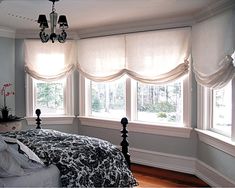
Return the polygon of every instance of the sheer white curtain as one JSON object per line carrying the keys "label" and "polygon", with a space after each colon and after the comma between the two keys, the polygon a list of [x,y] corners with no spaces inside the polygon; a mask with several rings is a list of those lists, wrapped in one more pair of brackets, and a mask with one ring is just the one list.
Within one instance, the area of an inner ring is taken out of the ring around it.
{"label": "sheer white curtain", "polygon": [[88,78],[95,81],[106,81],[118,78],[125,73],[137,80],[147,83],[163,83],[171,81],[178,78],[188,72],[189,62],[188,60],[190,56],[191,48],[190,38],[191,32],[191,28],[187,27],[187,28],[172,29],[155,31],[113,36],[84,39],[78,41],[78,63],[77,68]]}
{"label": "sheer white curtain", "polygon": [[227,84],[235,75],[235,68],[233,62],[233,58],[231,57],[234,52],[235,48],[235,10],[233,9],[216,16],[204,21],[194,25],[193,28],[193,65],[196,78],[197,82],[202,85],[213,89],[217,89],[221,88]]}
{"label": "sheer white curtain", "polygon": [[43,43],[39,40],[24,40],[25,58],[25,69],[28,74],[34,78],[40,80],[47,81],[51,81],[59,79],[65,76],[70,73],[74,68],[76,64],[77,60],[77,45],[75,41],[66,41],[66,43],[53,43],[49,42],[47,43]]}

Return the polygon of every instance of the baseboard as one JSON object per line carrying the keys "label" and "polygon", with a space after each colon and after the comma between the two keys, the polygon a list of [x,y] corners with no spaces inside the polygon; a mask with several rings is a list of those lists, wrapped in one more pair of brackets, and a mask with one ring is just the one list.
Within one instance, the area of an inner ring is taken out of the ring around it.
{"label": "baseboard", "polygon": [[171,170],[192,174],[194,174],[195,160],[195,158],[190,157],[186,157],[177,155],[169,154],[159,152],[155,152],[146,150],[133,148],[130,148],[131,161],[134,163],[140,164],[144,165],[149,166]]}
{"label": "baseboard", "polygon": [[138,164],[154,167],[180,172],[192,174],[196,175],[198,177],[204,181],[211,186],[216,187],[233,187],[235,186],[235,182],[222,174],[215,169],[206,164],[199,160],[193,157],[187,157],[183,156],[164,153],[151,151],[140,149],[134,148],[130,148],[131,162]]}
{"label": "baseboard", "polygon": [[213,168],[203,162],[199,160],[197,160],[195,168],[195,175],[201,179],[206,182],[210,185],[214,187],[233,187],[235,186],[235,182],[222,174]]}

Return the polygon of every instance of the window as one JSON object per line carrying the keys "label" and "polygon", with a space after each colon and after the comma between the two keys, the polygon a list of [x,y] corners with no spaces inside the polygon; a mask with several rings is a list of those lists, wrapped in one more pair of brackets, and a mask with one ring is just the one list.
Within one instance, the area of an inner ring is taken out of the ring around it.
{"label": "window", "polygon": [[71,75],[67,78],[51,82],[46,82],[37,80],[27,75],[27,115],[28,117],[33,116],[35,116],[35,111],[37,108],[41,109],[42,115],[45,116],[59,116],[72,115],[73,108],[72,95],[72,80]]}
{"label": "window", "polygon": [[80,115],[82,116],[100,118],[119,120],[123,117],[128,117],[129,121],[133,121],[141,123],[148,123],[156,125],[169,125],[185,127],[189,126],[189,106],[190,94],[188,89],[189,87],[189,76],[186,76],[180,79],[165,85],[147,84],[142,83],[125,76],[115,81],[107,82],[93,82],[81,76],[80,93],[81,91],[80,100],[81,105],[80,108]]}
{"label": "window", "polygon": [[209,89],[205,87],[201,86],[198,86],[199,91],[198,94],[198,105],[199,103],[198,110],[198,128],[202,130],[207,130],[218,134],[228,138],[234,141],[235,139],[235,123],[234,119],[235,113],[234,109],[235,97],[235,79],[231,80],[227,85],[220,89],[216,90]]}
{"label": "window", "polygon": [[119,80],[111,82],[100,83],[91,81],[90,83],[91,85],[91,115],[97,117],[106,117],[119,118],[125,116],[125,108],[126,104],[125,93],[125,79],[119,79]]}
{"label": "window", "polygon": [[64,93],[65,81],[63,78],[63,80],[59,80],[54,82],[49,83],[35,80],[33,81],[34,83],[34,87],[35,95],[34,100],[35,98],[34,107],[34,111],[38,108],[42,110],[44,114],[56,114],[60,115],[65,114],[65,97]]}
{"label": "window", "polygon": [[181,81],[177,81],[175,82],[170,84],[162,85],[145,84],[138,82],[137,85],[137,120],[142,121],[157,122],[161,122],[170,123],[168,122],[181,123],[182,125],[183,120],[183,116],[182,111],[183,113],[182,87],[182,83]]}
{"label": "window", "polygon": [[213,119],[211,129],[216,132],[231,137],[231,133],[232,117],[232,86],[231,81],[223,88],[218,90],[214,90],[212,96],[213,94],[213,109],[212,107],[213,113]]}

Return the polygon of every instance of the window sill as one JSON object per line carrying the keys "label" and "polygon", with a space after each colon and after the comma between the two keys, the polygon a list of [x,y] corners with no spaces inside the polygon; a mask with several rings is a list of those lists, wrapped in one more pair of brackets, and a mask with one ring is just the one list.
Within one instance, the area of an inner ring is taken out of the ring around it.
{"label": "window sill", "polygon": [[[53,116],[49,117],[49,116],[47,117],[41,117],[39,118],[43,121],[40,122],[43,124],[52,125],[71,124],[72,124],[75,117],[76,116]],[[26,117],[25,119],[27,120],[29,126],[30,125],[36,125],[36,118],[38,117]]]}
{"label": "window sill", "polygon": [[[192,128],[187,127],[167,126],[161,126],[154,124],[149,124],[131,121],[130,120],[127,127],[130,132],[146,133],[149,134],[162,135],[176,137],[189,138],[192,130]],[[78,117],[82,125],[97,127],[103,128],[110,129],[120,130],[122,127],[120,121],[114,120],[110,120],[98,118],[80,116]]]}
{"label": "window sill", "polygon": [[199,136],[200,141],[201,141],[218,149],[235,157],[235,142],[232,141],[231,138],[227,137],[211,131],[207,130],[194,129],[197,131],[197,132]]}

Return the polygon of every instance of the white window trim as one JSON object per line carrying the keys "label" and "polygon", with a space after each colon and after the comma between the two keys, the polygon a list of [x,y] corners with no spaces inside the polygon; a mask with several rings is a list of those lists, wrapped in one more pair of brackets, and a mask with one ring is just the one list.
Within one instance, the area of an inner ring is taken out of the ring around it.
{"label": "white window trim", "polygon": [[[74,102],[73,89],[74,79],[72,75],[69,75],[66,80],[66,89],[64,89],[64,93],[66,97],[64,106],[65,108],[65,115],[51,115],[47,116],[43,115],[43,111],[40,117],[44,125],[45,124],[51,125],[68,124],[72,124],[75,116],[73,115],[74,113]],[[36,120],[36,115],[33,111],[33,105],[34,107],[33,101],[34,103],[33,96],[34,98],[32,90],[34,89],[33,86],[33,79],[27,73],[26,75],[26,118],[28,125],[33,125],[36,123],[35,118]]]}
{"label": "white window trim", "polygon": [[[170,123],[168,124],[148,123],[139,121],[135,121],[136,117],[135,118],[136,111],[135,113],[136,95],[132,93],[133,89],[135,87],[135,81],[131,81],[128,77],[126,80],[126,96],[127,100],[126,107],[126,116],[129,121],[129,127],[128,125],[130,131],[135,132],[145,133],[159,135],[178,137],[189,138],[192,130],[191,125],[191,91],[192,93],[191,86],[191,72],[186,77],[183,82],[183,96],[184,109],[183,113],[184,118],[183,123],[184,126],[178,126]],[[90,104],[88,96],[90,96],[89,84],[86,84],[87,80],[80,73],[79,78],[79,102],[80,106],[79,111],[79,119],[82,125],[98,127],[112,129],[120,130],[121,126],[120,121],[122,120],[116,120],[104,118],[93,117],[89,116],[89,106],[87,109],[86,104]]]}
{"label": "white window trim", "polygon": [[[48,117],[50,116],[44,117],[46,116],[42,117],[44,116],[40,117],[43,126],[44,125],[65,125],[72,124],[75,117],[76,116],[54,116]],[[27,117],[25,118],[27,121],[28,125],[36,125],[36,117]]]}
{"label": "white window trim", "polygon": [[[200,85],[198,85],[197,88],[197,97],[198,95],[197,104],[197,129],[195,129],[197,132],[199,136],[199,140],[222,151],[227,153],[233,156],[235,156],[235,119],[234,115],[232,115],[232,133],[231,138],[212,131],[210,128],[212,123],[212,92],[211,90]],[[235,114],[235,96],[233,93],[232,95],[232,114],[234,114]],[[233,79],[232,82],[232,91],[234,94],[235,90],[235,79]]]}
{"label": "white window trim", "polygon": [[[192,128],[186,127],[166,126],[159,125],[146,123],[141,123],[133,121],[129,121],[127,127],[127,129],[131,132],[144,133],[158,135],[170,136],[174,137],[189,138],[192,130]],[[88,126],[103,128],[108,129],[121,130],[122,128],[121,122],[116,120],[97,118],[84,116],[80,116],[78,117],[81,123],[81,125]]]}

